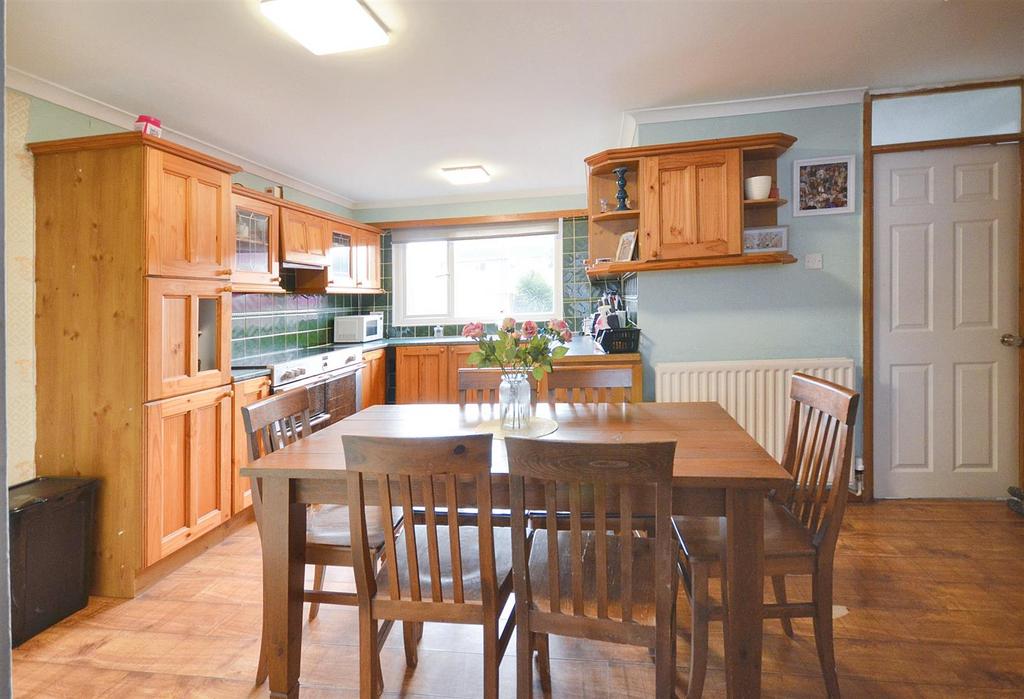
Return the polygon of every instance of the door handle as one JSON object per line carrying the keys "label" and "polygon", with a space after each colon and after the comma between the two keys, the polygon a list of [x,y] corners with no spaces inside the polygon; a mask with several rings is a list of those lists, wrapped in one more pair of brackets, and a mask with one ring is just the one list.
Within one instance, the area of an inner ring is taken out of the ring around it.
{"label": "door handle", "polygon": [[1024,348],[1024,337],[1009,333],[1005,333],[1000,338],[1000,343],[1005,346],[1010,347]]}

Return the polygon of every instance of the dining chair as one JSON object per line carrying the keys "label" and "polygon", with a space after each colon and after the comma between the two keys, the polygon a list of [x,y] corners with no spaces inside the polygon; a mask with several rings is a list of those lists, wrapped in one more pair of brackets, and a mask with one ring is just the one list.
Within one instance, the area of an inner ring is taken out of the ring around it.
{"label": "dining chair", "polygon": [[[483,626],[483,696],[490,699],[498,697],[498,670],[516,624],[513,611],[502,626],[500,619],[512,593],[510,536],[508,528],[495,530],[491,516],[491,434],[421,438],[386,438],[343,435],[359,612],[360,696],[364,699],[377,696],[383,691],[380,669],[380,651],[395,621],[402,621],[406,641],[406,662],[409,667],[417,666],[416,642],[426,621]],[[384,559],[379,572],[373,564],[373,549],[364,507],[366,492],[375,493],[388,514],[396,497],[403,524],[399,530],[384,526]],[[438,506],[458,512],[460,499],[469,496],[480,512],[473,526],[461,524],[457,518],[438,518]],[[424,524],[416,524],[413,507],[423,507]]]}
{"label": "dining chair", "polygon": [[[517,631],[517,689],[519,698],[529,697],[532,689],[532,647],[546,649],[549,634],[654,648],[657,698],[673,697],[675,680],[675,614],[677,542],[671,520],[674,442],[615,444],[534,440],[508,437],[506,441],[512,511],[512,545]],[[655,511],[654,537],[639,537],[633,532],[632,518],[639,505]],[[546,515],[538,521],[526,509],[526,492],[534,493],[546,503]],[[571,522],[568,531],[560,527],[555,514],[567,510]],[[541,658],[542,684],[549,682],[547,662]],[[585,525],[592,518],[592,528]]]}
{"label": "dining chair", "polygon": [[[765,618],[779,618],[786,636],[793,637],[791,618],[812,617],[816,648],[828,696],[840,697],[834,653],[832,614],[834,553],[847,499],[855,419],[860,395],[842,386],[804,374],[794,374],[790,387],[791,406],[782,463],[794,480],[786,492],[774,492],[765,506],[765,575],[771,578],[776,602],[765,606]],[[708,622],[723,619],[723,609],[709,602],[709,579],[722,577],[722,519],[686,516],[673,519],[681,544],[681,572],[691,605],[691,655],[688,699],[694,699],[702,694],[708,656]],[[812,600],[808,602],[789,602],[786,593],[786,575],[812,575]]]}
{"label": "dining chair", "polygon": [[[348,592],[323,592],[326,566],[353,566],[348,507],[343,505],[320,505],[311,507],[307,515],[305,558],[307,563],[314,565],[313,589],[304,591],[304,601],[310,602],[309,621],[316,619],[321,603],[355,606],[358,602],[356,594]],[[308,393],[303,387],[275,395],[242,408],[243,421],[248,439],[250,461],[256,461],[264,455],[282,448],[310,435],[314,431],[310,419],[310,407]],[[379,508],[370,507],[367,512],[368,539],[371,543],[374,561],[378,561],[383,550],[384,536],[381,530],[382,519]],[[262,685],[270,672],[265,629],[262,637],[255,685]],[[266,525],[263,516],[261,483],[255,480],[252,484],[252,497],[257,526],[261,531]]]}
{"label": "dining chair", "polygon": [[582,367],[560,366],[547,375],[547,402],[580,403],[611,403],[632,402],[639,399],[634,393],[632,369],[627,367]]}
{"label": "dining chair", "polygon": [[[461,406],[472,404],[482,405],[499,403],[499,392],[502,375],[501,369],[481,368],[459,368],[458,373],[458,401]],[[531,377],[527,378],[534,395],[537,389],[536,381]]]}

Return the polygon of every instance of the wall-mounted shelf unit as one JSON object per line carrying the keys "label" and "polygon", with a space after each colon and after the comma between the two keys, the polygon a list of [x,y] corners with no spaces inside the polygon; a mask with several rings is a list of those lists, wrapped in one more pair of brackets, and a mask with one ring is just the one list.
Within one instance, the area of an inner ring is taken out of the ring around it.
{"label": "wall-mounted shelf unit", "polygon": [[[613,262],[588,269],[591,279],[652,270],[790,263],[796,259],[786,253],[742,256],[743,228],[777,225],[777,210],[787,202],[779,197],[755,201],[743,199],[743,179],[768,174],[778,184],[777,160],[797,139],[781,132],[737,137],[607,150],[585,159],[588,166],[589,255],[592,259],[615,258],[623,233],[637,231],[636,259],[628,262]],[[626,168],[625,179],[630,211],[601,211],[603,199],[606,205],[616,205],[617,168]]]}

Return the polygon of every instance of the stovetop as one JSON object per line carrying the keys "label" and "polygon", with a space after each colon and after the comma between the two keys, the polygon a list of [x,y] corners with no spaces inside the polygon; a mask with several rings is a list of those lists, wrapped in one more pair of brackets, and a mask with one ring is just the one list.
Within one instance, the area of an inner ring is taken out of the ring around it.
{"label": "stovetop", "polygon": [[294,382],[312,379],[319,375],[342,370],[348,370],[362,366],[362,349],[356,346],[345,347],[330,345],[276,352],[257,356],[233,365],[233,369],[266,368],[270,370],[272,387],[275,391]]}

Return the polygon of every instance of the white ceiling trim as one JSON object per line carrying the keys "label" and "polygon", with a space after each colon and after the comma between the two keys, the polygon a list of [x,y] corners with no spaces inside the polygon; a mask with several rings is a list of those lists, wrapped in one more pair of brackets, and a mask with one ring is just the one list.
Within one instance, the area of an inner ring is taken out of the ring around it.
{"label": "white ceiling trim", "polygon": [[[382,200],[358,202],[353,206],[355,210],[382,208],[422,206],[500,201],[511,201],[525,199],[567,196],[586,196],[586,190],[578,188],[558,188],[556,189],[482,193],[471,195],[455,195],[448,197],[432,197],[416,199],[388,200]],[[585,171],[581,176],[581,180],[585,180]]]}
{"label": "white ceiling trim", "polygon": [[[129,130],[133,128],[136,115],[9,65],[6,69],[6,87],[22,92]],[[344,196],[283,172],[277,170],[165,126],[162,132],[174,135],[168,140],[242,166],[245,172],[270,180],[281,185],[291,187],[351,209],[356,207],[356,203]]]}
{"label": "white ceiling trim", "polygon": [[[664,107],[628,110],[626,114],[632,116],[636,125],[774,112],[861,103],[868,88],[863,87],[845,89],[789,94],[765,97]],[[622,136],[626,136],[625,119]]]}

